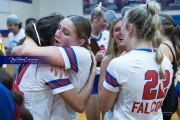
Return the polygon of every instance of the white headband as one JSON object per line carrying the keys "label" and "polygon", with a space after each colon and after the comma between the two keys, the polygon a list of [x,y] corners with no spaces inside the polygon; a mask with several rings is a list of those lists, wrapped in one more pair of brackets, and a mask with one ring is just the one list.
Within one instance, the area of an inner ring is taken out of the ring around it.
{"label": "white headband", "polygon": [[40,38],[38,33],[36,27],[35,23],[32,23],[32,24],[34,27],[34,29],[36,33],[38,40],[40,47],[41,45]]}

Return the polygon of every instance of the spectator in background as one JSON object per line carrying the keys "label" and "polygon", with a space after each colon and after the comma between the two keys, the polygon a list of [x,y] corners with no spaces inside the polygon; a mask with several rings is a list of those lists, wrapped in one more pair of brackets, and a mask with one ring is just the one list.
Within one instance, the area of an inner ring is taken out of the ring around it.
{"label": "spectator in background", "polygon": [[[9,51],[11,52],[14,47],[17,46],[20,40],[25,37],[25,31],[22,27],[22,22],[21,24],[19,17],[17,15],[11,14],[13,15],[8,16],[7,21],[7,27],[10,32],[8,35],[9,45]],[[14,79],[16,78],[17,74],[17,73],[19,66],[18,64],[14,64],[14,71],[13,75]]]}

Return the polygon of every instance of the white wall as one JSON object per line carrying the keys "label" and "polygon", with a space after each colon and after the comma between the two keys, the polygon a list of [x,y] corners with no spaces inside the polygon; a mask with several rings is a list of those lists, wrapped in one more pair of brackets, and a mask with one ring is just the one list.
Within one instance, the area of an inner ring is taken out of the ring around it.
{"label": "white wall", "polygon": [[[32,4],[21,2],[13,1],[9,1],[10,9],[10,11],[8,12],[0,12],[0,30],[5,30],[7,29],[6,22],[7,17],[11,14],[15,14],[19,16],[21,23],[22,21],[23,28],[25,28],[25,22],[27,18],[32,17],[36,18],[37,20],[39,17],[39,0],[33,0],[33,3]],[[4,37],[3,42],[6,47],[8,43],[6,42],[8,41],[6,37],[5,39]]]}
{"label": "white wall", "polygon": [[82,0],[40,0],[40,16],[48,15],[49,14],[53,12],[58,12],[66,16],[66,15],[71,14],[75,14],[82,15]]}
{"label": "white wall", "polygon": [[83,0],[40,0],[40,16],[44,16],[54,12],[58,12],[65,16],[70,15],[79,15],[87,17],[89,17],[89,15],[83,15]]}

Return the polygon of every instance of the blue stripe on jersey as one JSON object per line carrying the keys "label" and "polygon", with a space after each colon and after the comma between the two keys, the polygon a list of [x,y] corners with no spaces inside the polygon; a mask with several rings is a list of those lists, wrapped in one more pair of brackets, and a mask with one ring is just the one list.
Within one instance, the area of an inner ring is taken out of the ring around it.
{"label": "blue stripe on jersey", "polygon": [[47,85],[53,90],[57,88],[63,87],[71,84],[70,80],[67,78],[63,79],[58,79],[50,81],[45,83]]}
{"label": "blue stripe on jersey", "polygon": [[108,84],[114,87],[118,87],[119,85],[116,79],[117,78],[114,78],[107,70],[106,72],[105,79]]}
{"label": "blue stripe on jersey", "polygon": [[70,63],[71,69],[75,71],[77,74],[78,70],[78,66],[77,59],[76,55],[74,51],[71,47],[63,47],[68,57]]}
{"label": "blue stripe on jersey", "polygon": [[[100,40],[102,36],[102,32],[100,32],[100,34],[99,38],[95,38],[97,40],[95,41],[99,41]],[[90,36],[90,39],[94,38],[93,36]]]}
{"label": "blue stripe on jersey", "polygon": [[156,52],[156,50],[155,49],[143,48],[137,48],[139,49],[134,49],[136,50],[149,52]]}

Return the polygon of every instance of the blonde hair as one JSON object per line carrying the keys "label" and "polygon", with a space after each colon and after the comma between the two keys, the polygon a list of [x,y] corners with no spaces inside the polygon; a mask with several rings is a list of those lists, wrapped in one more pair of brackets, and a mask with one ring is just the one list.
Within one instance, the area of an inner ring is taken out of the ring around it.
{"label": "blonde hair", "polygon": [[113,30],[116,23],[122,20],[121,18],[116,18],[111,25],[110,28],[109,32],[110,32],[109,40],[107,49],[106,54],[107,55],[109,55],[109,61],[110,61],[117,56],[116,55],[116,54],[118,50],[117,43],[114,41],[113,36]]}
{"label": "blonde hair", "polygon": [[107,12],[107,8],[106,8],[102,6],[100,5],[102,4],[97,4],[99,5],[95,5],[97,6],[91,11],[91,15],[90,22],[93,22],[93,16],[97,16],[95,17],[100,18],[103,14],[103,13]]}
{"label": "blonde hair", "polygon": [[160,24],[160,19],[159,17],[160,7],[158,3],[154,1],[150,1],[145,5],[141,5],[130,8],[127,12],[128,12],[127,19],[128,17],[128,23],[133,23],[135,26],[137,34],[137,39],[145,39],[151,41],[153,46],[156,50],[156,53],[155,58],[156,62],[160,65],[160,71],[159,69],[160,78],[164,78],[165,76],[165,71],[162,65],[161,64],[163,59],[163,55],[160,49],[159,48],[160,45],[162,40],[161,37],[160,30],[159,32]]}

